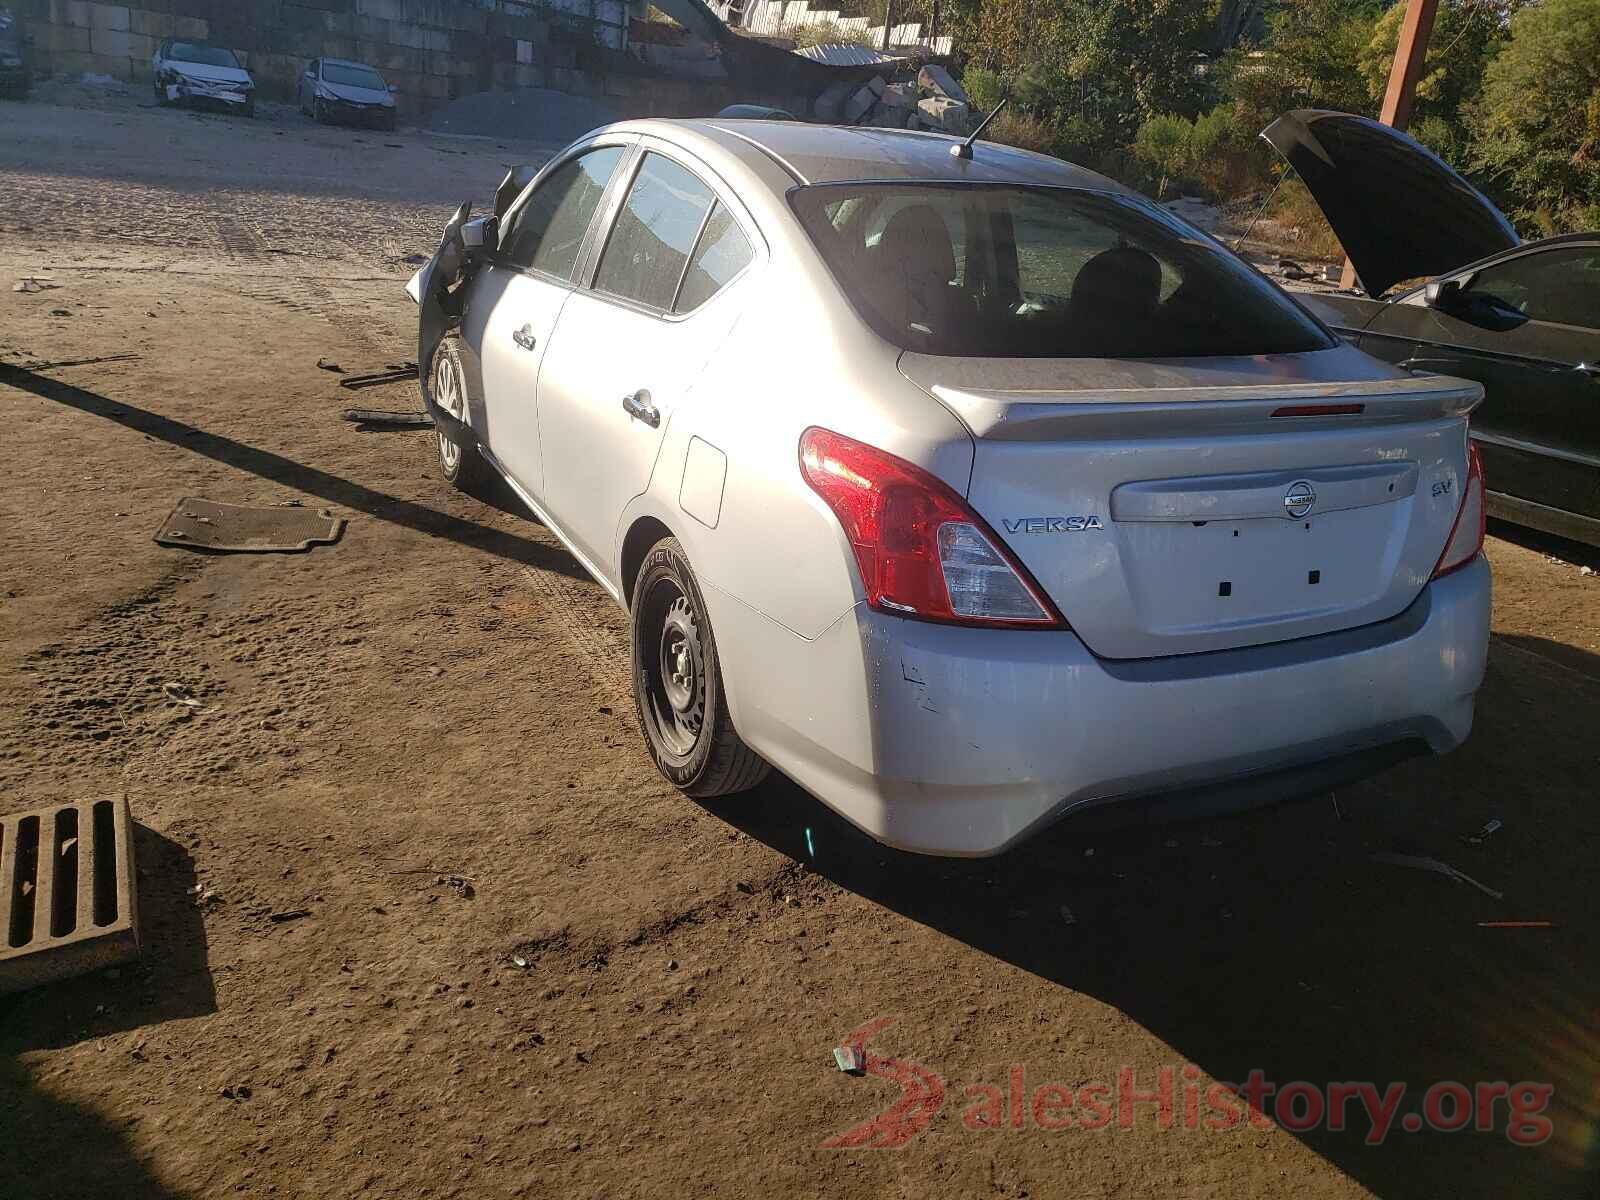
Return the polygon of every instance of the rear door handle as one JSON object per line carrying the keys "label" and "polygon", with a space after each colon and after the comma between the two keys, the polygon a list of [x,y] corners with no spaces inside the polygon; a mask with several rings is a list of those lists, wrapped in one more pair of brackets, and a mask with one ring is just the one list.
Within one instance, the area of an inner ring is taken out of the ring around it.
{"label": "rear door handle", "polygon": [[524,350],[531,351],[535,349],[537,341],[530,325],[526,324],[512,334],[512,340]]}
{"label": "rear door handle", "polygon": [[653,405],[648,391],[642,389],[634,393],[624,397],[622,401],[622,408],[633,418],[637,418],[652,428],[658,428],[661,420],[659,411]]}

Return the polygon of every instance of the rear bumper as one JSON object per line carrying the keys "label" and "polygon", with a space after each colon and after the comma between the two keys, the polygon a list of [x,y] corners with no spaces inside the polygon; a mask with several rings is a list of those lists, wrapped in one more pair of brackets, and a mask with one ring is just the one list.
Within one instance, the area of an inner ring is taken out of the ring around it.
{"label": "rear bumper", "polygon": [[1352,765],[1381,770],[1395,747],[1447,752],[1466,739],[1485,665],[1490,615],[1490,568],[1481,559],[1428,587],[1409,609],[1391,620],[1353,630],[1267,646],[1159,659],[1117,661],[1095,658],[1073,634],[967,629],[894,619],[860,607],[814,642],[792,637],[725,596],[712,611],[739,731],[770,761],[870,835],[898,848],[945,855],[993,855],[1076,808],[1164,793],[1165,816],[1215,812],[1219,796],[1235,790],[1244,803],[1259,803],[1264,789],[1286,799],[1326,780],[1348,780]]}

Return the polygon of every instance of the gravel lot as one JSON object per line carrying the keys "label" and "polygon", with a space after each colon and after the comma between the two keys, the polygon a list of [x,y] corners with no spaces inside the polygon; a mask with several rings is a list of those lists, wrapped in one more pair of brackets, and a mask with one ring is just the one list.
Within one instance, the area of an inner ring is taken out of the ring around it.
{"label": "gravel lot", "polygon": [[[1496,634],[1476,732],[1466,748],[1324,799],[1203,825],[1131,829],[1068,823],[996,861],[950,862],[900,856],[863,840],[780,777],[739,803],[699,806],[671,791],[647,764],[630,709],[621,614],[517,505],[466,500],[439,480],[427,432],[367,433],[338,419],[344,406],[414,407],[413,387],[345,393],[317,359],[364,371],[415,355],[414,320],[400,285],[457,200],[489,194],[503,169],[549,146],[320,128],[285,110],[253,122],[157,109],[131,97],[61,89],[0,111],[0,405],[7,435],[0,495],[0,808],[126,791],[136,820],[146,952],[137,966],[0,1000],[0,1197],[677,1196],[1594,1196],[1600,946],[1595,934],[1600,587],[1591,553],[1496,529]],[[1347,1130],[1189,1127],[1184,1092],[1258,1071],[1271,1081],[1407,1083],[1406,1114],[1434,1081],[1550,1083],[1551,1136],[1528,1148],[1495,1129],[1392,1134],[1375,1147],[1358,1112]],[[204,556],[154,545],[150,534],[181,496],[330,505],[351,519],[342,543],[296,556]],[[1011,1087],[1154,1085],[1162,1067],[1177,1072],[1175,1127],[1140,1103],[1131,1128],[1045,1130]],[[823,1146],[894,1102],[897,1075],[941,1084],[943,1104],[905,1144]],[[830,1047],[876,1018],[894,1018],[870,1043],[890,1063],[860,1079],[833,1069]],[[1436,855],[1506,894],[1504,898],[1370,860],[1394,848]],[[1006,1108],[999,1128],[973,1129],[989,1088]],[[1504,919],[1552,920],[1551,930],[1480,928]],[[191,688],[197,710],[167,700],[166,682]],[[1464,839],[1493,817],[1505,827],[1479,844]],[[57,286],[14,293],[25,275]]]}

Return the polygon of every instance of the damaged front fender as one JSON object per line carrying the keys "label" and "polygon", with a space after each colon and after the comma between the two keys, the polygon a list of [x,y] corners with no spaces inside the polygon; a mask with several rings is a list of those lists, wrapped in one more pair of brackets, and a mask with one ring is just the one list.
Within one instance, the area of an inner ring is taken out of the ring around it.
{"label": "damaged front fender", "polygon": [[419,385],[424,408],[434,421],[437,431],[458,447],[469,449],[477,447],[476,437],[469,426],[437,404],[431,389],[433,363],[440,345],[446,335],[459,326],[467,286],[469,257],[462,231],[470,216],[471,203],[461,204],[446,225],[438,248],[430,260],[407,281],[406,292],[419,307],[418,353],[417,357]]}

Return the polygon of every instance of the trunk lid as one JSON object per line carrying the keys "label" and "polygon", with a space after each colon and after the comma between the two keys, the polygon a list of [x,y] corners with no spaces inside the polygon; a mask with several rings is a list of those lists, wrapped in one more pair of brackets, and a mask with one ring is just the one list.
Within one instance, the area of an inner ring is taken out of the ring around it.
{"label": "trunk lid", "polygon": [[971,359],[903,354],[900,369],[965,422],[976,442],[967,500],[1034,576],[1091,651],[1108,658],[1138,658],[1202,652],[1299,638],[1380,621],[1404,611],[1427,583],[1455,519],[1466,471],[1466,415],[1482,396],[1480,385],[1444,377],[1405,374],[1347,347],[1302,354],[1201,360]]}
{"label": "trunk lid", "polygon": [[1376,298],[1403,280],[1435,276],[1520,244],[1513,226],[1486,197],[1430,151],[1400,131],[1365,117],[1320,110],[1297,110],[1281,116],[1260,134],[1300,174],[1353,264],[1364,290]]}

